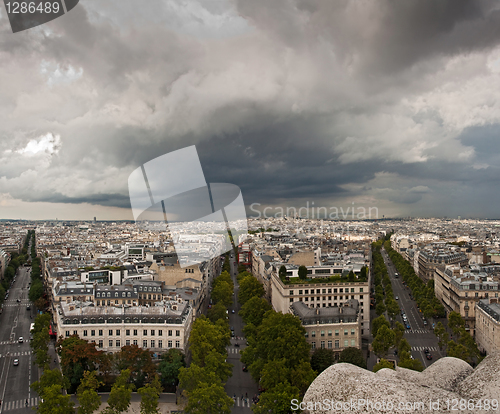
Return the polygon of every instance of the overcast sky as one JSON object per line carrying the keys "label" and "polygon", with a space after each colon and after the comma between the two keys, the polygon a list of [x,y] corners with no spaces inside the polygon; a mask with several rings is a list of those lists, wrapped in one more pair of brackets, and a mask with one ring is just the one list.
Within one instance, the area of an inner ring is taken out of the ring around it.
{"label": "overcast sky", "polygon": [[[133,170],[155,157],[195,144],[207,182],[238,184],[247,207],[254,203],[274,208],[311,205],[346,209],[350,206],[376,207],[380,217],[425,216],[500,217],[500,5],[499,1],[431,0],[384,1],[300,0],[81,0],[79,5],[63,17],[33,29],[12,34],[3,5],[0,9],[0,218],[132,219],[127,182]],[[181,178],[165,176],[165,181]]]}

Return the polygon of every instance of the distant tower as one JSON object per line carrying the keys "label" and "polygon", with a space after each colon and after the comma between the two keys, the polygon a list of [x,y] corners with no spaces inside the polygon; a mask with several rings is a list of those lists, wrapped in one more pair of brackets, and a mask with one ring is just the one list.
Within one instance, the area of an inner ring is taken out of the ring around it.
{"label": "distant tower", "polygon": [[94,217],[94,223],[96,223],[96,217]]}
{"label": "distant tower", "polygon": [[461,220],[461,216],[459,214],[458,219],[459,220]]}

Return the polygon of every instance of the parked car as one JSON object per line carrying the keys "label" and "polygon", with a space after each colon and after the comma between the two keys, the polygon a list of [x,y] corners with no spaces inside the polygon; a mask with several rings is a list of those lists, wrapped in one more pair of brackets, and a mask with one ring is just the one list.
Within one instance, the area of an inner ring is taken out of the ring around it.
{"label": "parked car", "polygon": [[236,313],[235,312],[234,308],[233,310],[232,308],[232,314]]}
{"label": "parked car", "polygon": [[399,300],[399,297],[397,296],[394,297],[396,298],[394,299]]}
{"label": "parked car", "polygon": [[236,347],[240,347],[240,344],[239,343],[235,343],[234,347],[235,346]]}
{"label": "parked car", "polygon": [[409,325],[407,322],[406,327],[406,329],[411,329],[410,323]]}
{"label": "parked car", "polygon": [[13,361],[13,365],[16,366],[20,365],[19,364],[19,360],[18,359],[14,359]]}
{"label": "parked car", "polygon": [[243,365],[243,369],[242,367],[243,372],[248,372],[248,369],[246,365]]}
{"label": "parked car", "polygon": [[30,310],[30,305],[27,305],[26,310]]}

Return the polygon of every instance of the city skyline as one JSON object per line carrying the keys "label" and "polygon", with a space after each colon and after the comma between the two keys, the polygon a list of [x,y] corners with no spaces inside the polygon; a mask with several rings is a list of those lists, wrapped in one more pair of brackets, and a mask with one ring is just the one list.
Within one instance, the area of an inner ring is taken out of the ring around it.
{"label": "city skyline", "polygon": [[274,13],[266,13],[267,5],[261,2],[236,1],[202,2],[152,1],[139,10],[132,1],[84,2],[65,15],[42,26],[12,34],[3,8],[0,17],[1,50],[5,58],[0,71],[5,86],[1,95],[0,194],[0,217],[8,219],[132,219],[126,181],[132,171],[157,156],[195,144],[208,182],[233,183],[241,188],[247,210],[254,203],[274,208],[301,207],[308,202],[327,208],[357,206],[378,209],[379,217],[454,217],[497,218],[498,136],[500,115],[497,97],[500,64],[497,2],[446,1],[439,5],[414,1],[397,4],[385,0],[376,6],[357,1],[332,4],[320,0],[308,2],[276,2]]}

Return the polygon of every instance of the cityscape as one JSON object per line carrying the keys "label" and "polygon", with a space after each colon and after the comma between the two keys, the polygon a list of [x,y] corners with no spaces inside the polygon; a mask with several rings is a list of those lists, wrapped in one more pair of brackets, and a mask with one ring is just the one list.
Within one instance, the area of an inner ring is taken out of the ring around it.
{"label": "cityscape", "polygon": [[0,15],[0,414],[169,414],[500,413],[500,167],[500,2],[493,0],[144,0],[4,0]]}

